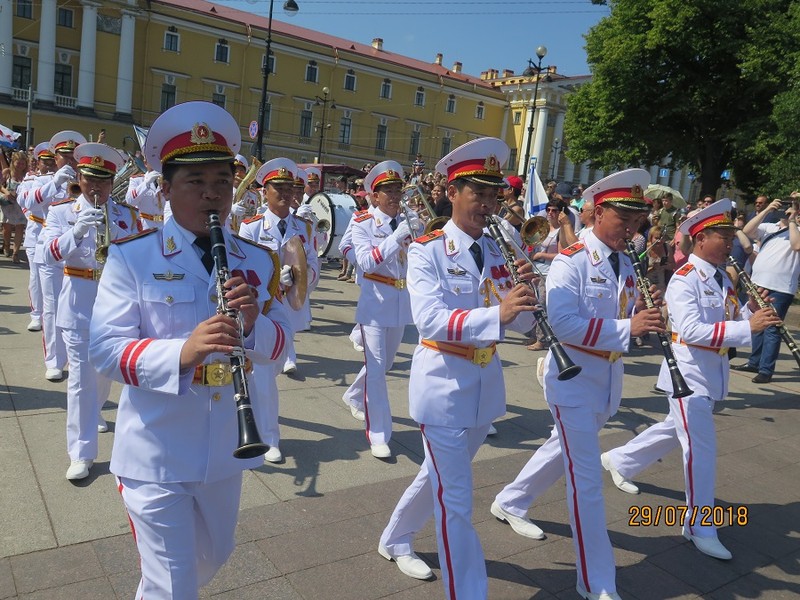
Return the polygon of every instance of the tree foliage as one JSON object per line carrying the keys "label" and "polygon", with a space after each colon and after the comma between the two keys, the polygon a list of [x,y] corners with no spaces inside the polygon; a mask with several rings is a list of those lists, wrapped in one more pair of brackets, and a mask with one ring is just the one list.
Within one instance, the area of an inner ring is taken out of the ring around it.
{"label": "tree foliage", "polygon": [[[586,35],[587,54],[593,81],[579,88],[569,99],[564,133],[570,144],[569,157],[576,162],[587,160],[604,169],[643,164],[659,164],[669,156],[675,169],[688,165],[700,174],[701,193],[712,193],[719,187],[722,170],[733,167],[739,188],[750,189],[770,183],[772,177],[787,177],[796,168],[791,151],[775,153],[776,142],[797,131],[800,113],[796,82],[788,89],[786,84],[789,73],[799,74],[800,42],[800,0],[608,0],[611,12]],[[793,156],[797,158],[797,142],[793,143]]]}

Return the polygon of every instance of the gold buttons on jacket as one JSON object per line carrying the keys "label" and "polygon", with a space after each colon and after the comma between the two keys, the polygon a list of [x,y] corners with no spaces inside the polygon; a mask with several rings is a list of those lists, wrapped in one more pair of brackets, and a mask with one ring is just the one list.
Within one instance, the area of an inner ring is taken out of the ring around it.
{"label": "gold buttons on jacket", "polygon": [[221,394],[219,393],[214,393],[212,396],[212,400],[215,401],[219,401],[221,398]]}
{"label": "gold buttons on jacket", "polygon": [[174,300],[173,296],[169,295],[168,294],[165,298],[165,301],[167,304],[171,304],[175,301]]}

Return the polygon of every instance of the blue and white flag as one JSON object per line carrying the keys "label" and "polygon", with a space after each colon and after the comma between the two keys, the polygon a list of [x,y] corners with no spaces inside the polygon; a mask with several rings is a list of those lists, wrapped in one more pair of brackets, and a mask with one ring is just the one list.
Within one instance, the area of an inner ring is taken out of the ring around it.
{"label": "blue and white flag", "polygon": [[0,124],[0,146],[11,148],[15,148],[18,146],[17,141],[21,134],[14,131]]}
{"label": "blue and white flag", "polygon": [[524,202],[526,218],[539,214],[545,210],[548,200],[544,187],[535,168],[535,158],[531,163],[527,179],[526,192]]}

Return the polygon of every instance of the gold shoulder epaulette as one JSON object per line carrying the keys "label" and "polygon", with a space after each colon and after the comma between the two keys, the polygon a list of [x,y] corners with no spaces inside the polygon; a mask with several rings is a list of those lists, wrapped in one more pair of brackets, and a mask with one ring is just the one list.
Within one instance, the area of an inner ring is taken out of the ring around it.
{"label": "gold shoulder epaulette", "polygon": [[236,233],[232,233],[232,235],[235,239],[260,248],[269,250],[270,249],[250,239],[243,237]]}
{"label": "gold shoulder epaulette", "polygon": [[140,232],[121,238],[112,241],[111,243],[116,244],[120,244],[140,238],[158,231],[158,228],[150,228]]}
{"label": "gold shoulder epaulette", "polygon": [[139,210],[137,207],[123,201],[119,201],[115,200],[114,201],[118,206],[131,210],[135,210],[138,214]]}
{"label": "gold shoulder epaulette", "polygon": [[75,198],[71,198],[70,197],[54,202],[50,204],[51,207],[69,203],[73,202],[77,199]]}
{"label": "gold shoulder epaulette", "polygon": [[368,212],[361,213],[363,214],[354,213],[354,217],[353,217],[355,222],[362,222],[372,218],[373,216],[372,214]]}
{"label": "gold shoulder epaulette", "polygon": [[581,242],[576,242],[561,251],[561,254],[567,256],[572,256],[585,248],[585,244]]}
{"label": "gold shoulder epaulette", "polygon": [[442,229],[438,229],[430,232],[430,233],[420,236],[413,241],[423,244],[427,243],[435,239],[444,235],[444,231]]}
{"label": "gold shoulder epaulette", "polygon": [[691,272],[695,268],[693,264],[687,262],[679,269],[675,272],[675,276],[676,275],[684,276]]}
{"label": "gold shoulder epaulette", "polygon": [[254,222],[255,222],[264,218],[263,214],[259,215],[256,215],[247,219],[244,220],[243,223],[248,224]]}

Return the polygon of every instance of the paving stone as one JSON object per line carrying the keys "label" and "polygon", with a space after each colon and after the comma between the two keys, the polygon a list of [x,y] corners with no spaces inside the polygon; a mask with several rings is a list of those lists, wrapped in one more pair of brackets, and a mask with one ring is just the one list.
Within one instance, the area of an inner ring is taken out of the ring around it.
{"label": "paving stone", "polygon": [[4,600],[16,596],[16,589],[13,578],[12,571],[9,559],[5,558],[0,560],[0,600]]}
{"label": "paving stone", "polygon": [[18,594],[22,594],[45,589],[66,586],[73,583],[97,578],[105,574],[90,542],[66,547],[12,557],[10,562]]}
{"label": "paving stone", "polygon": [[105,577],[101,577],[46,589],[19,595],[19,600],[73,600],[77,599],[86,600],[107,600],[113,597],[114,593],[113,588],[109,581]]}

